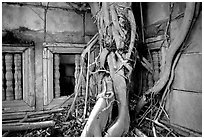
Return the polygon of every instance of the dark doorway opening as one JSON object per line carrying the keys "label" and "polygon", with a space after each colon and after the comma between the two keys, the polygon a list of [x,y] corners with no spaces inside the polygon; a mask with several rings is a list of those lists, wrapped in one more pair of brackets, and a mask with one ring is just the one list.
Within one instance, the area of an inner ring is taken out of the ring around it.
{"label": "dark doorway opening", "polygon": [[75,71],[75,55],[73,54],[60,54],[60,63],[59,67],[61,68],[59,68],[60,74],[60,96],[68,96],[72,94],[73,92],[74,94],[75,79],[74,75]]}

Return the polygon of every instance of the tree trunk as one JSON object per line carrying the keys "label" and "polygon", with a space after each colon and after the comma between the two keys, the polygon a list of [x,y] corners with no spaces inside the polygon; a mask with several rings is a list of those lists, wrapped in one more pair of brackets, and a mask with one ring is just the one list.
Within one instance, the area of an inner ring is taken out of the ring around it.
{"label": "tree trunk", "polygon": [[96,20],[99,36],[100,51],[99,55],[100,63],[100,67],[98,70],[102,70],[106,71],[103,81],[102,92],[98,92],[98,99],[90,115],[82,133],[81,136],[101,136],[108,122],[111,122],[112,118],[111,116],[112,110],[112,106],[113,102],[117,102],[118,112],[117,118],[115,120],[107,130],[105,136],[107,137],[122,136],[129,131],[130,119],[128,101],[128,92],[127,87],[130,80],[130,76],[132,72],[133,67],[136,63],[130,61],[137,61],[134,59],[130,60],[131,57],[136,51],[133,52],[133,48],[135,43],[136,29],[135,20],[131,8],[131,3],[115,3],[103,2],[101,3],[89,3],[92,13]]}

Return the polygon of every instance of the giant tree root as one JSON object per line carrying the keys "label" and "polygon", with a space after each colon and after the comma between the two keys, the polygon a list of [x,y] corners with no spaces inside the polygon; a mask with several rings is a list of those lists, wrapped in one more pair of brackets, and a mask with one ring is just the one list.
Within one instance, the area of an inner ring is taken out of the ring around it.
{"label": "giant tree root", "polygon": [[108,64],[110,69],[110,73],[113,81],[114,89],[116,97],[117,100],[119,101],[118,108],[119,113],[117,121],[109,128],[106,135],[104,136],[109,137],[119,137],[128,132],[129,128],[130,120],[129,113],[127,93],[127,89],[126,82],[124,76],[124,69],[119,70],[116,74],[116,70],[120,67],[121,62],[115,60],[115,55],[113,52],[109,54],[108,59]]}
{"label": "giant tree root", "polygon": [[[112,51],[108,56],[108,63],[110,70],[110,75],[112,79],[115,94],[117,102],[118,102],[118,109],[119,113],[116,122],[112,124],[112,125],[107,131],[105,135],[107,137],[118,137],[128,132],[129,128],[130,121],[128,105],[127,90],[126,82],[124,76],[124,69],[117,71],[118,67],[120,67],[121,63],[122,62],[116,61],[116,56]],[[99,97],[91,113],[83,131],[81,135],[81,137],[89,136],[93,137],[94,136],[102,136],[102,132],[104,128],[106,125],[108,118],[111,113],[112,108],[108,108],[110,107],[112,101],[113,103],[113,92],[111,88],[110,90],[110,86],[111,82],[109,82],[107,86],[109,86],[107,89],[105,84],[103,88],[105,88],[99,96],[103,96],[104,97]],[[103,94],[111,94],[109,97],[109,104],[106,103],[106,95]],[[112,100],[110,103],[110,99],[112,99]]]}
{"label": "giant tree root", "polygon": [[101,137],[102,135],[101,131],[102,131],[105,126],[105,125],[107,122],[108,117],[108,113],[106,112],[104,112],[98,116],[101,111],[106,107],[106,102],[104,98],[99,98],[96,103],[91,113],[87,122],[83,131],[81,135],[81,137]]}
{"label": "giant tree root", "polygon": [[[103,88],[102,92],[98,95],[98,99],[91,113],[87,122],[81,135],[81,137],[100,137],[102,136],[102,132],[105,127],[108,120],[108,118],[110,114],[112,107],[109,107],[111,106],[107,104],[107,101],[111,101],[111,103],[113,99],[112,84],[106,80],[103,80]],[[107,85],[108,84],[110,85]],[[106,96],[107,95],[109,96]]]}
{"label": "giant tree root", "polygon": [[[100,68],[110,71],[110,77],[111,77],[114,90],[110,93],[107,89],[102,96],[106,96],[106,94],[114,94],[118,105],[118,116],[116,120],[110,127],[107,131],[105,135],[106,137],[119,136],[123,136],[123,134],[127,133],[129,129],[130,119],[128,106],[128,102],[127,85],[126,78],[129,79],[132,71],[132,66],[128,63],[133,50],[136,34],[136,30],[134,17],[130,7],[131,3],[126,2],[122,3],[106,3],[90,3],[91,11],[93,15],[95,15],[97,23],[99,34],[99,41],[100,47],[102,51],[100,57]],[[99,98],[94,107],[86,124],[81,136],[102,136],[103,129],[106,125],[108,117],[111,113],[111,105],[113,101],[106,103],[107,100],[103,97],[99,97]],[[124,69],[127,69],[129,71],[125,77]],[[131,37],[130,42],[125,40],[129,37],[127,36],[131,36]],[[129,27],[129,24],[126,25],[125,22],[129,22],[131,27]],[[129,28],[131,29],[131,34],[128,32]],[[123,51],[127,48],[128,52]]]}

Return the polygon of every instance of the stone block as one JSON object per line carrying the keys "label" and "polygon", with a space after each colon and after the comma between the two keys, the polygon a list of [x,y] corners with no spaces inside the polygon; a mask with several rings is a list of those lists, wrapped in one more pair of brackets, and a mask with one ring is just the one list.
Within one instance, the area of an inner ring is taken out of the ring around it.
{"label": "stone block", "polygon": [[198,132],[202,132],[202,93],[195,93],[182,91],[174,90],[170,93],[170,98],[169,96],[167,106],[168,108],[169,106],[168,111],[170,118],[170,123],[172,123]]}
{"label": "stone block", "polygon": [[66,11],[58,9],[53,9],[55,10],[48,10],[47,15],[47,31],[54,33],[55,32],[82,32],[83,28],[83,23],[82,16],[78,14],[73,11]]}
{"label": "stone block", "polygon": [[172,88],[182,90],[192,91],[197,92],[202,92],[202,55],[200,54],[183,54],[180,59],[175,70],[175,76],[174,81],[172,87]]}
{"label": "stone block", "polygon": [[146,2],[141,4],[143,4],[143,12],[145,19],[144,17],[144,22],[145,26],[147,26],[159,21],[164,19],[168,18],[169,14],[169,3],[165,2],[157,2],[151,3],[153,2],[148,2],[146,3]]}
{"label": "stone block", "polygon": [[41,8],[29,7],[22,6],[22,7],[16,5],[10,6],[12,5],[3,4],[2,7],[2,30],[7,30],[18,29],[19,27],[23,27],[28,28],[28,29],[37,31],[38,30],[43,30],[44,24],[43,20],[42,20],[44,17],[44,9]]}
{"label": "stone block", "polygon": [[93,19],[91,14],[89,13],[87,13],[85,17],[85,31],[86,35],[95,35],[96,34],[98,30],[96,24],[94,24],[94,19]]}
{"label": "stone block", "polygon": [[188,53],[198,53],[196,52],[201,53],[202,51],[202,12],[200,12],[200,14],[193,27],[190,35],[187,42],[186,41],[186,45],[189,45],[185,51],[183,52]]}

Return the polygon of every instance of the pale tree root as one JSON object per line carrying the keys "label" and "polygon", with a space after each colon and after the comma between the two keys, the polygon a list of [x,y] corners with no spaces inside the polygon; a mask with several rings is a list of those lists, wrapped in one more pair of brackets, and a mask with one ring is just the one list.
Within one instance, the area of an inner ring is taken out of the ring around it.
{"label": "pale tree root", "polygon": [[100,112],[101,111],[106,107],[106,102],[104,98],[99,98],[96,103],[91,113],[87,122],[81,135],[81,137],[101,137],[102,135],[101,131],[102,131],[105,126],[106,122],[107,124],[108,116],[108,112],[104,112],[100,114],[100,117],[98,117],[98,115]]}
{"label": "pale tree root", "polygon": [[[116,136],[122,136],[129,131],[130,119],[128,105],[128,97],[127,84],[126,79],[129,79],[131,77],[129,75],[124,73],[124,69],[127,69],[131,74],[132,70],[132,66],[128,62],[132,53],[134,45],[136,34],[136,30],[134,17],[130,9],[130,3],[100,3],[100,5],[96,3],[90,3],[91,11],[93,15],[96,15],[96,18],[99,32],[99,36],[100,52],[101,52],[100,59],[100,66],[102,69],[107,68],[108,71],[110,71],[110,75],[114,89],[111,94],[115,95],[118,106],[118,116],[115,121],[106,132],[105,137]],[[109,98],[107,103],[106,95],[101,94],[110,94],[108,89],[98,95],[106,96],[104,97],[99,97],[91,113],[83,131],[81,136],[102,136],[103,129],[106,125],[108,118],[112,111],[112,102]],[[127,55],[124,53],[120,54],[125,46],[125,39],[127,31],[123,26],[124,24],[121,22],[125,19],[119,18],[119,16],[127,16],[131,26],[131,38]],[[118,49],[115,53],[110,50],[105,50],[105,48],[113,47],[112,41],[115,42],[116,48]],[[107,61],[108,65],[109,66],[105,67]],[[102,39],[104,42],[106,43],[102,43]],[[121,7],[123,10],[120,11]],[[125,14],[120,14],[120,12]],[[99,87],[100,90],[100,84]]]}
{"label": "pale tree root", "polygon": [[[128,106],[127,90],[126,81],[124,77],[124,69],[117,71],[118,67],[120,67],[121,63],[121,61],[116,61],[116,56],[112,51],[108,56],[107,58],[110,71],[110,76],[111,76],[115,94],[117,102],[118,102],[118,110],[119,114],[116,121],[107,131],[105,135],[107,137],[119,137],[127,133],[129,129],[130,121],[129,111]],[[102,95],[105,94],[111,94],[114,92],[110,88],[111,81],[107,84],[107,81],[105,86],[104,84],[103,91],[97,96],[102,96],[104,97],[99,97],[91,113],[83,131],[81,135],[81,137],[85,137],[90,136],[88,137],[102,136],[102,132],[107,124],[108,118],[110,115],[112,111],[112,107],[110,107],[114,99],[113,98],[114,95],[110,95],[109,101],[109,105],[107,104],[106,99],[106,95]],[[110,86],[107,89],[106,86]]]}
{"label": "pale tree root", "polygon": [[[92,111],[81,135],[81,137],[100,137],[102,136],[102,132],[106,125],[109,117],[112,110],[112,106],[108,105],[107,101],[110,102],[110,101],[112,102],[114,97],[112,90],[112,89],[108,88],[113,86],[109,84],[109,85],[106,84],[110,83],[106,81],[108,80],[103,80],[103,88],[102,92],[98,95],[98,99]],[[106,94],[108,89],[108,93],[106,96]],[[108,94],[112,94],[109,96],[107,96]],[[112,93],[110,93],[111,91]]]}
{"label": "pale tree root", "polygon": [[[115,92],[116,98],[119,102],[118,107],[119,113],[117,121],[107,130],[106,137],[119,137],[128,132],[130,123],[129,111],[128,106],[127,93],[127,89],[126,82],[124,76],[124,69],[119,70],[116,74],[116,70],[120,65],[122,63],[115,60],[115,55],[113,52],[109,54],[108,59],[108,63],[110,70],[110,74],[112,78]],[[117,67],[116,69],[113,67]],[[117,65],[114,65],[115,64]]]}

